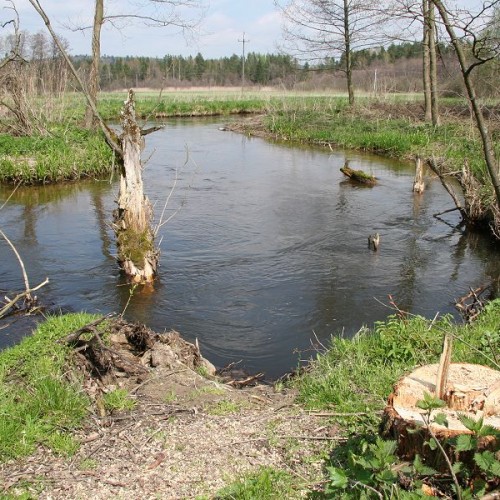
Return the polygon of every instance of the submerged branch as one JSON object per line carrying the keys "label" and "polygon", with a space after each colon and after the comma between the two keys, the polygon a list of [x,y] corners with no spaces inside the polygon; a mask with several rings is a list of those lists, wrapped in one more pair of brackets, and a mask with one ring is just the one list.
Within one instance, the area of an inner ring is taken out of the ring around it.
{"label": "submerged branch", "polygon": [[32,296],[31,298],[31,293],[38,290],[50,282],[48,277],[44,281],[37,286],[33,288],[29,288],[15,296],[14,298],[9,300],[0,310],[0,318],[2,318],[8,314],[10,309],[22,298],[27,297],[29,301],[33,301]]}

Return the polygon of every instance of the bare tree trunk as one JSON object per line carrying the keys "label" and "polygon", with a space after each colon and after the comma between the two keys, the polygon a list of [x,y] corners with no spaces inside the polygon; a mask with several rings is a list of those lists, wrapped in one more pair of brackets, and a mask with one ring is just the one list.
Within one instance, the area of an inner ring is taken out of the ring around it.
{"label": "bare tree trunk", "polygon": [[152,214],[150,202],[144,195],[142,177],[142,166],[140,157],[142,146],[141,131],[136,121],[134,94],[130,89],[122,114],[122,123],[123,131],[121,139],[123,154],[123,164],[121,169],[120,186],[118,201],[118,208],[114,214],[114,225],[117,241],[119,264],[131,282],[140,283],[152,282],[156,274],[159,254],[154,245],[154,235],[151,225]]}
{"label": "bare tree trunk", "polygon": [[432,0],[438,11],[444,24],[456,52],[464,82],[466,87],[468,96],[482,141],[484,157],[486,164],[495,192],[498,210],[500,207],[500,185],[499,164],[495,158],[492,140],[487,128],[483,115],[477,100],[475,89],[470,77],[473,66],[468,67],[461,43],[456,34],[454,28],[447,11],[441,0]]}
{"label": "bare tree trunk", "polygon": [[428,13],[429,23],[429,52],[430,74],[430,90],[431,106],[432,124],[436,127],[440,125],[440,120],[438,106],[438,94],[437,71],[436,37],[437,35],[435,17],[435,9],[433,4],[429,1],[429,9]]}
{"label": "bare tree trunk", "polygon": [[[100,47],[101,30],[104,20],[104,15],[103,0],[96,0],[92,39],[92,58],[88,86],[88,93],[94,104],[96,105],[99,86]],[[86,105],[85,122],[87,128],[94,128],[98,123],[93,111],[90,105]]]}
{"label": "bare tree trunk", "polygon": [[345,56],[345,67],[349,100],[349,104],[354,105],[355,99],[352,78],[352,65],[351,42],[349,11],[349,0],[344,0],[344,34]]}
{"label": "bare tree trunk", "polygon": [[423,0],[423,86],[424,92],[425,114],[425,122],[432,122],[431,99],[431,86],[430,55],[429,38],[430,40],[429,13],[429,0]]}

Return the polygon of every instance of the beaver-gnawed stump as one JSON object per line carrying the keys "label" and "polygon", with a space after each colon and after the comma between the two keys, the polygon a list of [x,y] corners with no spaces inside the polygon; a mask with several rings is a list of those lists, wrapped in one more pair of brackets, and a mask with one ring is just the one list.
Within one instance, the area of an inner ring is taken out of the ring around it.
{"label": "beaver-gnawed stump", "polygon": [[[445,391],[442,399],[446,402],[446,406],[432,411],[430,418],[430,426],[434,435],[447,449],[446,440],[462,434],[473,434],[460,421],[459,416],[463,415],[478,420],[483,417],[483,425],[490,425],[500,430],[500,371],[480,365],[461,363],[451,363],[449,369]],[[431,466],[439,468],[444,466],[438,452],[432,450],[427,443],[431,436],[424,421],[425,411],[417,407],[417,403],[424,399],[424,393],[435,395],[438,364],[421,366],[400,380],[389,397],[384,413],[382,432],[385,436],[396,440],[398,444],[398,455],[404,459],[411,460],[418,454]],[[497,444],[491,435],[479,439],[479,449],[494,449]],[[448,423],[447,427],[433,422],[436,414],[445,414]]]}

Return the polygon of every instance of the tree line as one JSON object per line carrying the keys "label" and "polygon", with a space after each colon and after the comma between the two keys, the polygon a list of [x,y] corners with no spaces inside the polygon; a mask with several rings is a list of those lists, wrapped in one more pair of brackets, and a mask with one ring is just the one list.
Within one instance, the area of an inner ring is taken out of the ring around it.
{"label": "tree line", "polygon": [[[242,84],[243,58],[236,54],[219,58],[205,58],[199,53],[195,56],[167,55],[163,57],[127,56],[101,56],[99,68],[99,86],[101,90],[110,91],[132,87],[148,87],[153,88],[199,86],[237,86]],[[391,43],[387,46],[372,47],[353,51],[351,61],[356,89],[368,92],[422,92],[422,67],[423,41]],[[302,62],[288,54],[262,54],[251,52],[245,56],[245,86],[278,86],[289,89],[308,90],[345,90],[345,77],[342,71],[345,61],[345,52],[338,57],[327,57],[314,63]],[[20,53],[23,59],[24,80],[30,82],[30,92],[40,95],[46,93],[60,93],[72,87],[71,78],[59,50],[50,37],[43,32],[30,33],[23,31],[21,35]],[[437,45],[439,57],[438,66],[441,94],[458,95],[462,90],[462,85],[456,71],[453,46],[442,42]],[[497,67],[481,72],[478,85],[481,92],[492,96],[500,94],[500,90],[494,80]],[[87,55],[70,56],[72,61],[85,81],[90,73],[92,58]],[[0,37],[0,54],[8,53],[14,41],[11,35]],[[67,48],[68,43],[62,40]]]}

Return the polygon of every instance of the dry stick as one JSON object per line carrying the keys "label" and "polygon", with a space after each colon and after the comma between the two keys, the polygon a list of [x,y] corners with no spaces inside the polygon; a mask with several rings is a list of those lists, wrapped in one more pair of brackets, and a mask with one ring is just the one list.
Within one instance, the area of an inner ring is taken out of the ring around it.
{"label": "dry stick", "polygon": [[47,277],[44,281],[37,286],[31,289],[27,289],[26,291],[19,294],[14,297],[14,299],[10,300],[9,301],[5,306],[0,309],[0,318],[1,318],[7,313],[9,309],[13,306],[22,298],[26,296],[30,298],[31,298],[31,292],[37,291],[39,289],[44,286],[50,281]]}
{"label": "dry stick", "polygon": [[383,500],[383,496],[379,491],[372,487],[364,483],[355,480],[349,479],[349,482],[355,487],[361,487],[369,490],[376,494],[381,500]]}
{"label": "dry stick", "polygon": [[15,254],[19,262],[23,275],[26,292],[25,295],[27,295],[28,299],[31,299],[30,292],[30,287],[28,277],[25,268],[24,264],[16,248],[2,230],[0,228],[0,235],[4,238],[11,248]]}
{"label": "dry stick", "polygon": [[462,495],[460,486],[456,475],[454,471],[450,460],[446,452],[438,439],[434,433],[431,427],[430,422],[430,418],[423,417],[426,424],[427,429],[441,453],[446,463],[455,485],[458,500],[462,500]]}
{"label": "dry stick", "polygon": [[288,439],[307,440],[330,441],[347,442],[348,438],[342,437],[336,437],[316,436],[294,435],[278,435],[277,438]]}
{"label": "dry stick", "polygon": [[442,400],[444,399],[446,393],[446,389],[448,378],[449,369],[451,361],[452,345],[452,338],[450,334],[445,334],[443,346],[443,350],[441,355],[437,373],[435,392],[436,397]]}
{"label": "dry stick", "polygon": [[436,218],[440,216],[457,210],[461,210],[461,208],[457,207],[453,207],[455,208],[448,209],[438,213],[433,214],[433,217],[437,217]]}
{"label": "dry stick", "polygon": [[3,204],[4,205],[0,206],[0,210],[2,210],[9,201],[10,199],[14,194],[21,184],[21,181],[19,181],[10,194]]}
{"label": "dry stick", "polygon": [[[348,413],[340,412],[320,412],[308,411],[309,416],[320,417],[339,417],[360,416],[366,416],[371,415],[371,414],[364,412],[346,412]],[[382,412],[378,412],[376,413],[380,413]]]}
{"label": "dry stick", "polygon": [[[171,220],[172,216],[170,216],[164,223],[163,219],[168,205],[171,197],[174,191],[178,181],[178,166],[175,170],[175,175],[174,182],[163,207],[158,224],[154,231],[154,236],[156,237],[160,228],[170,220]],[[187,164],[189,156],[187,156],[183,166]],[[178,212],[176,211],[174,215]]]}

